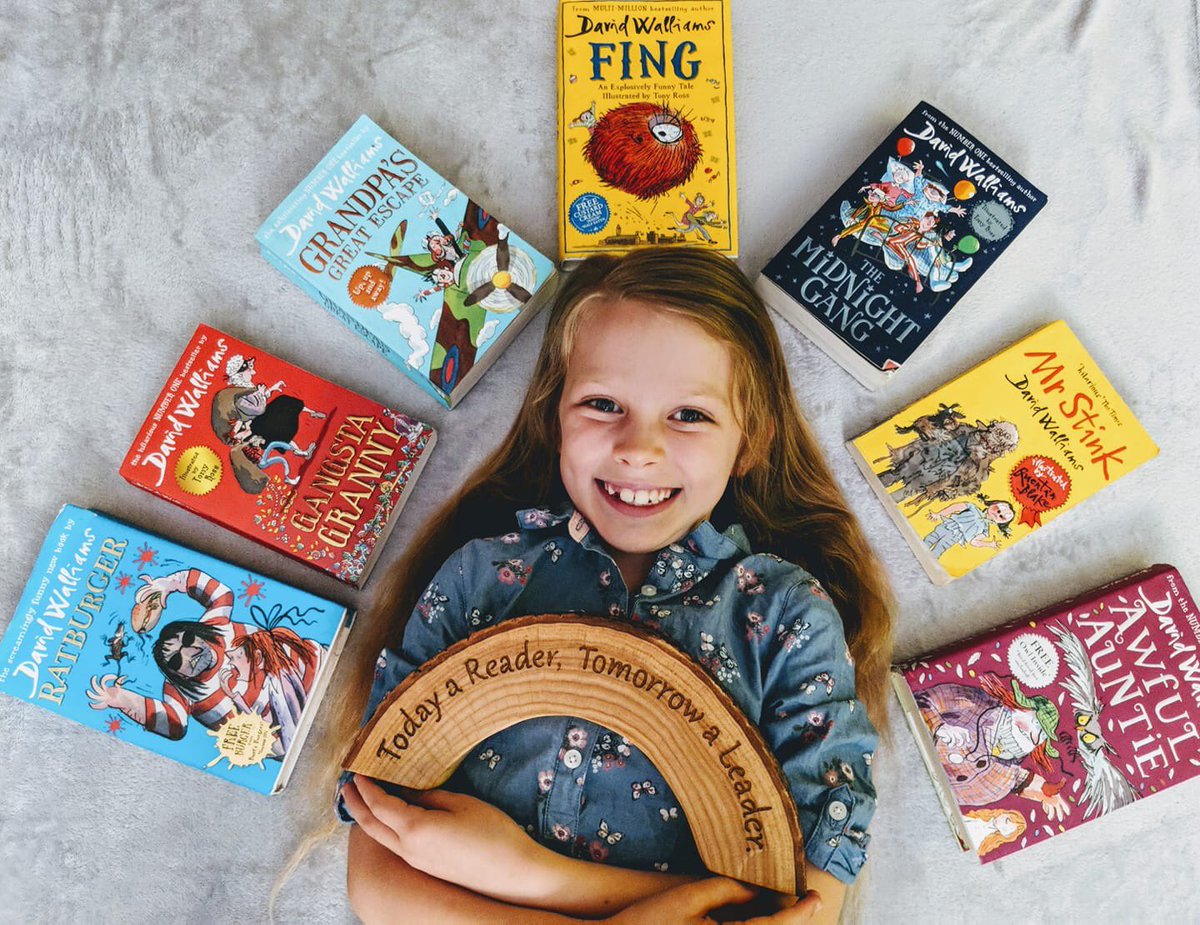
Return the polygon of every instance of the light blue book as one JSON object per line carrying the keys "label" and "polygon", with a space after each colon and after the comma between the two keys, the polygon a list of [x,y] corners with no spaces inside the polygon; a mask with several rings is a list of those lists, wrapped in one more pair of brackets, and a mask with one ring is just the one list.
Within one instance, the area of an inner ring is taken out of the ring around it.
{"label": "light blue book", "polygon": [[551,261],[364,115],[352,127],[255,233],[264,258],[444,404],[452,409],[536,312],[551,292],[555,268]]}
{"label": "light blue book", "polygon": [[352,622],[353,613],[342,606],[189,549],[94,512],[66,504],[54,522],[0,646],[0,691],[180,762],[265,794],[281,791],[293,769]]}

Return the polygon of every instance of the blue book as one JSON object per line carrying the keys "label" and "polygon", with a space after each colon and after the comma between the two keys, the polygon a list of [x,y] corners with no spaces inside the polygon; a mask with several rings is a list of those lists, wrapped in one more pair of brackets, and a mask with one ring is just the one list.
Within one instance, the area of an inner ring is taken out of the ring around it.
{"label": "blue book", "polygon": [[959,300],[1045,205],[1047,197],[970,133],[926,102],[921,103],[888,135],[764,268],[755,285],[764,300],[815,342],[865,386],[875,389],[901,368]]}
{"label": "blue book", "polygon": [[0,691],[98,730],[264,794],[281,791],[293,769],[352,622],[353,613],[342,606],[200,553],[97,513],[66,504],[52,526],[0,646]]}
{"label": "blue book", "polygon": [[445,405],[452,409],[537,311],[551,291],[555,268],[552,262],[364,114],[255,233],[264,258]]}

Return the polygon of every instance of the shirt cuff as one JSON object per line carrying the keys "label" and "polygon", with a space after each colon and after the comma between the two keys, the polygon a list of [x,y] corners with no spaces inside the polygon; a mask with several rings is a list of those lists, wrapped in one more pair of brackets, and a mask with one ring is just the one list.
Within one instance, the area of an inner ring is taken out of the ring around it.
{"label": "shirt cuff", "polygon": [[346,823],[354,823],[355,821],[345,808],[342,789],[352,776],[352,772],[346,771],[340,775],[335,791],[333,802],[333,807],[335,815],[339,821]]}
{"label": "shirt cuff", "polygon": [[858,798],[848,785],[844,784],[829,791],[822,805],[805,847],[807,860],[815,866],[831,874],[844,883],[849,884],[853,882],[867,859],[867,848],[871,835],[853,827],[852,822]]}

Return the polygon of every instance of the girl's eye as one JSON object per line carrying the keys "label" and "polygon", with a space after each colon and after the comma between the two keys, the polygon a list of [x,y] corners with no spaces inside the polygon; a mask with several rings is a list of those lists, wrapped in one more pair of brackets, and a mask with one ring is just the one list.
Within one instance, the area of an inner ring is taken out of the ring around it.
{"label": "girl's eye", "polygon": [[686,408],[676,412],[676,417],[681,423],[692,424],[702,423],[711,420],[709,417],[702,412],[692,408]]}
{"label": "girl's eye", "polygon": [[619,407],[613,400],[606,398],[594,398],[586,401],[585,405],[603,413],[615,413],[619,411]]}

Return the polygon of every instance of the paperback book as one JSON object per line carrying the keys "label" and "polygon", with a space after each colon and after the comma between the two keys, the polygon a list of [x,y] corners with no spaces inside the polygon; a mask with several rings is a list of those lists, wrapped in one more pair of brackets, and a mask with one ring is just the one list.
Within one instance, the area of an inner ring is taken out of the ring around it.
{"label": "paperback book", "polygon": [[561,1],[560,8],[559,55],[559,241],[562,258],[570,261],[601,253],[619,254],[640,246],[701,245],[732,257],[738,250],[735,147],[730,0],[632,0],[628,2]]}
{"label": "paperback book", "polygon": [[962,576],[1157,455],[1157,447],[1065,322],[1057,321],[1042,328],[926,396],[847,444],[850,453],[932,580],[939,585]]}
{"label": "paperback book", "polygon": [[970,133],[929,104],[922,102],[887,136],[766,266],[755,283],[764,300],[814,341],[866,387],[877,388],[901,367],[970,288],[1046,204],[1046,196]]}
{"label": "paperback book", "polygon": [[1200,628],[1195,602],[1178,571],[1170,565],[1157,565],[989,632],[892,669],[892,683],[960,845],[988,863],[1047,840],[1200,774]]}
{"label": "paperback book", "polygon": [[365,583],[437,439],[434,428],[310,373],[203,323],[197,328],[152,407],[122,465],[120,475],[133,484],[357,587]]}
{"label": "paperback book", "polygon": [[263,256],[283,274],[449,408],[455,406],[530,319],[553,290],[554,265],[534,247],[368,118],[363,115],[257,230],[256,238]]}
{"label": "paperback book", "polygon": [[53,523],[0,645],[0,691],[106,734],[266,795],[282,790],[292,772],[352,623],[353,613],[342,606],[205,555],[95,512],[66,504]]}

